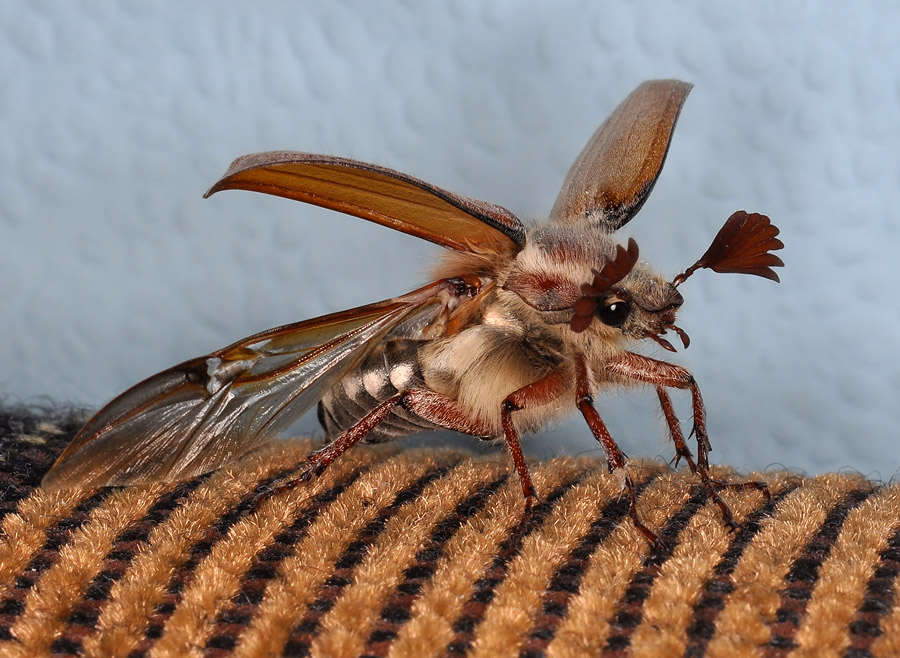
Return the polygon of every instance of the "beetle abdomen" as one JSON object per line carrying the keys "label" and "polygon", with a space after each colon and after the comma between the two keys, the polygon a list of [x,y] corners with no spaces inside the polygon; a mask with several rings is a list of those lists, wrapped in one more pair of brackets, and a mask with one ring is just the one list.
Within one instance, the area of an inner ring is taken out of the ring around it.
{"label": "beetle abdomen", "polygon": [[[318,403],[318,419],[330,440],[355,424],[380,403],[403,391],[424,386],[422,374],[418,359],[418,352],[421,341],[398,339],[381,343],[354,369],[338,382]],[[439,427],[397,405],[388,417],[363,439],[366,443],[382,442],[426,429],[434,429]]]}

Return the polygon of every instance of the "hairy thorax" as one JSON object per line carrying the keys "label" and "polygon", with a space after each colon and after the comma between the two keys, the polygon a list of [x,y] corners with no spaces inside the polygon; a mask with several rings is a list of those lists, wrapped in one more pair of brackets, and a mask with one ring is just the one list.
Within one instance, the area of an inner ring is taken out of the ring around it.
{"label": "hairy thorax", "polygon": [[513,392],[537,381],[554,371],[561,370],[569,384],[567,392],[548,404],[522,409],[515,413],[514,422],[520,431],[534,431],[575,407],[575,359],[578,354],[586,357],[594,388],[601,386],[606,377],[603,364],[628,341],[620,331],[608,331],[599,325],[577,335],[569,327],[572,303],[581,293],[581,284],[590,280],[592,271],[615,251],[616,243],[608,236],[585,232],[559,231],[545,224],[530,233],[528,245],[514,260],[493,271],[485,271],[477,260],[459,258],[454,254],[444,266],[442,273],[466,269],[473,275],[491,277],[491,290],[477,301],[481,309],[467,327],[423,345],[419,360],[426,386],[454,400],[468,413],[490,428],[494,436],[502,436],[501,409],[505,399]]}
{"label": "hairy thorax", "polygon": [[[516,390],[534,382],[565,363],[560,344],[546,331],[534,325],[523,325],[508,317],[499,317],[493,322],[489,321],[465,329],[455,334],[425,345],[420,354],[423,376],[427,387],[454,400],[469,414],[490,430],[491,435],[499,438],[502,434],[500,419],[501,407],[506,397]],[[516,413],[515,422],[521,431],[536,431],[549,414],[554,416],[563,410],[561,399],[540,409],[525,409]],[[485,316],[489,318],[494,309],[487,308]]]}

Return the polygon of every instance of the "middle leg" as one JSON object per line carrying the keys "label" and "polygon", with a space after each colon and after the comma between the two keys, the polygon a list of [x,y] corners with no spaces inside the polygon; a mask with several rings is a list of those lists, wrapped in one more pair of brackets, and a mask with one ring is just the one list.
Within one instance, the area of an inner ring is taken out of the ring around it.
{"label": "middle leg", "polygon": [[577,361],[576,378],[576,403],[592,433],[603,448],[607,458],[609,472],[619,472],[623,474],[623,490],[627,493],[629,500],[629,515],[637,530],[641,532],[651,544],[657,544],[658,536],[642,522],[638,514],[636,504],[636,489],[633,478],[626,467],[625,455],[618,446],[593,404],[593,397],[591,393],[590,380],[586,364],[582,358]]}
{"label": "middle leg", "polygon": [[[564,370],[559,369],[509,394],[502,403],[500,413],[503,437],[519,478],[525,502],[525,511],[527,517],[537,499],[535,488],[522,450],[518,432],[512,420],[512,413],[519,410],[544,405],[558,398],[569,389],[569,381]],[[446,428],[463,433],[488,438],[496,438],[495,429],[474,419],[454,400],[428,389],[418,389],[407,392],[402,404],[405,408],[426,420]]]}

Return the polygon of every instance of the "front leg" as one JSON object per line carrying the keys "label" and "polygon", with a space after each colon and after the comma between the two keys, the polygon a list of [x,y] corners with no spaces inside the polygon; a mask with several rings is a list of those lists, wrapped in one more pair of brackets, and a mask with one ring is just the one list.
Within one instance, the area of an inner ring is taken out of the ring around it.
{"label": "front leg", "polygon": [[[709,470],[708,453],[711,449],[706,427],[706,413],[701,394],[692,374],[683,367],[626,351],[616,357],[606,364],[607,370],[624,379],[646,383],[655,386],[679,457],[685,457],[694,473],[699,468]],[[691,433],[697,437],[697,464],[693,464],[676,419],[665,388],[689,389],[692,397],[693,427]]]}
{"label": "front leg", "polygon": [[[767,498],[772,499],[766,483],[754,481],[730,484],[711,478],[709,473],[708,454],[710,447],[706,426],[706,415],[700,391],[692,374],[683,367],[629,352],[624,352],[606,364],[607,369],[619,377],[654,385],[676,449],[676,459],[685,458],[691,471],[697,475],[721,510],[725,521],[729,526],[734,527],[733,514],[718,492],[724,488],[755,489],[762,491]],[[690,389],[692,395],[693,421],[692,433],[696,435],[698,444],[697,459],[695,463],[686,444],[666,388]]]}

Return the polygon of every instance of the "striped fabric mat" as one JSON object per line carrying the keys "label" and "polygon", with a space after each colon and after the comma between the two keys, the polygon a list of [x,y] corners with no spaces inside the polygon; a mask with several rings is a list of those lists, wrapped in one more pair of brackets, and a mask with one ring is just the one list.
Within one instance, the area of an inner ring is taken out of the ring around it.
{"label": "striped fabric mat", "polygon": [[520,487],[502,455],[487,460],[449,452],[364,447],[355,449],[317,480],[251,508],[254,493],[305,456],[310,444],[293,441],[206,477],[178,485],[45,494],[34,486],[78,425],[8,413],[0,415],[0,656],[415,656],[853,656],[900,656],[900,579],[900,486],[877,486],[854,474],[829,474],[807,479],[783,471],[750,475],[768,482],[774,498],[770,504],[756,491],[725,491],[739,527],[731,533],[691,476],[653,462],[633,462],[641,516],[663,541],[650,547],[629,521],[618,483],[597,459],[559,459],[533,466],[541,502],[530,527],[520,528]]}

